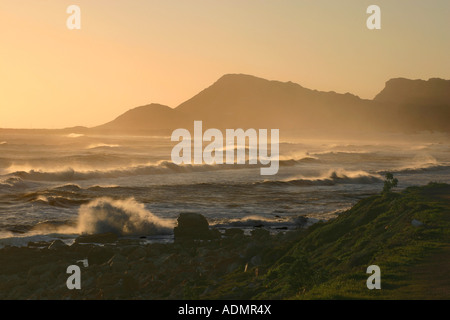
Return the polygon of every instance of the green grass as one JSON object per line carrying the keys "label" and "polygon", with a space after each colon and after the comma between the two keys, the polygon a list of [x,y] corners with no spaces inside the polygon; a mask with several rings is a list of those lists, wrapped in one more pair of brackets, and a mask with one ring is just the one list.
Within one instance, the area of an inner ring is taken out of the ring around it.
{"label": "green grass", "polygon": [[[234,297],[230,292],[239,290],[246,299],[420,299],[428,298],[431,290],[439,290],[444,293],[433,297],[449,299],[447,284],[434,275],[439,268],[440,259],[450,251],[450,185],[446,184],[431,183],[426,186],[408,188],[400,193],[386,193],[370,197],[361,201],[345,213],[340,214],[337,218],[325,223],[318,223],[307,230],[290,236],[291,240],[277,245],[283,256],[271,264],[264,265],[265,272],[256,279],[250,271],[245,274],[241,271],[229,275],[208,294],[208,298],[227,298]],[[381,268],[381,290],[367,290],[366,281],[369,276],[366,272],[367,267],[374,264]],[[416,228],[410,223],[414,219],[421,221],[424,225]],[[421,276],[416,276],[419,265]]]}

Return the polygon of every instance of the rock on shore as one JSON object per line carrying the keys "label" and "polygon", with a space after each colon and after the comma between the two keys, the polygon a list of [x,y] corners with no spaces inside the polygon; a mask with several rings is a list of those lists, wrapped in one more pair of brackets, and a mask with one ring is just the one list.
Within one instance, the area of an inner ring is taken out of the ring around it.
{"label": "rock on shore", "polygon": [[[245,236],[241,229],[230,229],[222,237],[219,231],[210,230],[207,220],[201,215],[192,213],[179,215],[178,225],[174,230],[176,242],[164,244],[157,243],[145,244],[139,239],[123,239],[112,233],[79,236],[71,247],[58,240],[48,243],[31,244],[27,247],[6,247],[0,250],[0,299],[174,299],[199,298],[206,294],[226,276],[236,272],[253,274],[251,269],[280,257],[276,252],[268,253],[272,239],[268,232],[258,230],[250,236]],[[66,285],[67,278],[71,275],[66,272],[69,265],[79,265],[81,272],[81,290],[69,290]],[[89,263],[86,268],[83,261]]]}

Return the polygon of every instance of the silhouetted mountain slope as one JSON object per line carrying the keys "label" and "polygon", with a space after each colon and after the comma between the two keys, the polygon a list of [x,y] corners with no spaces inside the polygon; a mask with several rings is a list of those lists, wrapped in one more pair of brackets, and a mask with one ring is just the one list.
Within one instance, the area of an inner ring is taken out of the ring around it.
{"label": "silhouetted mountain slope", "polygon": [[168,130],[169,129],[184,125],[186,123],[182,118],[180,114],[170,107],[158,104],[151,104],[149,105],[141,106],[130,110],[121,115],[114,120],[103,125],[93,128],[95,130],[115,132],[127,132],[150,131]]}
{"label": "silhouetted mountain slope", "polygon": [[339,94],[332,92],[322,92],[310,90],[291,82],[284,83],[277,81],[271,81],[247,75],[232,74],[224,76],[211,86],[179,106],[176,110],[195,118],[203,120],[206,126],[222,128],[248,127],[253,128],[282,128],[288,130],[322,130],[331,127],[343,127],[338,121],[345,118],[347,123],[356,126],[362,120],[360,111],[368,108],[370,101],[362,100],[358,97],[350,94]]}
{"label": "silhouetted mountain slope", "polygon": [[385,88],[372,100],[365,100],[349,93],[343,94],[308,89],[291,82],[271,81],[249,75],[239,74],[227,74],[213,84],[174,109],[156,104],[147,105],[130,110],[107,124],[94,128],[96,130],[111,132],[163,131],[167,132],[181,127],[191,129],[194,120],[202,120],[205,128],[278,128],[286,132],[334,134],[338,133],[351,134],[363,132],[436,131],[450,132],[448,124],[450,117],[450,81],[439,79],[422,80],[394,79],[388,81]]}
{"label": "silhouetted mountain slope", "polygon": [[432,78],[427,81],[423,80],[413,80],[402,78],[395,78],[386,82],[385,87],[373,100],[384,103],[403,104],[442,105],[450,103],[450,80],[445,80],[437,78]]}
{"label": "silhouetted mountain slope", "polygon": [[435,78],[427,80],[412,80],[401,78],[388,80],[384,89],[375,97],[374,101],[380,102],[389,110],[390,118],[388,121],[399,130],[404,131],[425,131],[423,130],[435,131],[450,132],[450,128],[449,124],[450,118],[450,80],[446,80]]}

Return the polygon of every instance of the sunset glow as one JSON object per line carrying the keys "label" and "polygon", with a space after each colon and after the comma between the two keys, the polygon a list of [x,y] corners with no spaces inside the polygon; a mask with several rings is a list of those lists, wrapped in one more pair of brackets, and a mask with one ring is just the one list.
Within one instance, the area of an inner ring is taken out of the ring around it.
{"label": "sunset glow", "polygon": [[60,128],[77,125],[94,126],[109,121],[130,108],[150,103],[160,103],[173,108],[196,94],[227,73],[243,73],[265,78],[298,83],[305,87],[324,91],[349,92],[371,100],[383,87],[384,82],[393,77],[401,77],[426,79],[433,77],[450,78],[448,59],[450,44],[448,40],[450,5],[449,1],[376,1],[382,10],[382,30],[370,31],[365,26],[369,2],[356,0],[342,2],[334,1],[190,1],[104,1],[75,1],[81,8],[82,30],[68,30],[66,26],[67,8],[72,1],[46,1],[18,0],[3,1],[0,7],[0,68],[2,76],[0,82],[0,128]]}

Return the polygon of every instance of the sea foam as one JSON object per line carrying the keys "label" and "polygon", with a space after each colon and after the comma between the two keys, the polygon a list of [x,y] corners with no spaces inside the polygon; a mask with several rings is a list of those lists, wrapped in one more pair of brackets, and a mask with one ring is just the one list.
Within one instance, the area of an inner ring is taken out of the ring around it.
{"label": "sea foam", "polygon": [[78,231],[82,234],[91,234],[111,232],[121,235],[156,235],[171,234],[175,223],[166,219],[162,219],[156,216],[146,209],[142,203],[138,203],[135,199],[131,198],[124,200],[114,200],[110,198],[100,198],[81,206],[79,210],[78,225]]}

